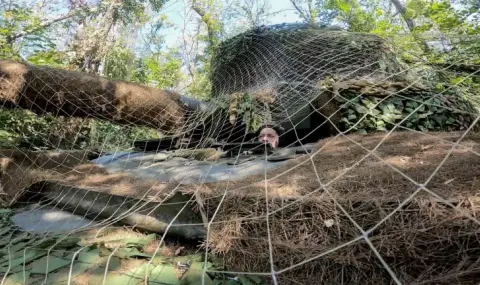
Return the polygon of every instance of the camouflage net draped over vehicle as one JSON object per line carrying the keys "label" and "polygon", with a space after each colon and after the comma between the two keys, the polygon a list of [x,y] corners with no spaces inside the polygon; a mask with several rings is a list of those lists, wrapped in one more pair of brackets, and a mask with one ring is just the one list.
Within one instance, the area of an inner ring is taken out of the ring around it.
{"label": "camouflage net draped over vehicle", "polygon": [[[76,85],[69,74],[42,67],[1,80],[4,93],[18,96],[28,106],[32,97],[45,103],[36,107],[40,114],[63,106],[64,115],[77,115],[77,100],[92,112],[85,113],[112,120],[119,109],[126,111],[118,118],[128,123],[143,123],[158,130],[165,126],[174,133],[190,131],[203,123],[212,113],[215,125],[204,135],[216,138],[220,132],[227,131],[243,117],[252,132],[264,122],[276,124],[291,121],[300,128],[318,127],[322,122],[296,120],[309,112],[308,107],[313,106],[329,117],[334,129],[368,132],[374,130],[409,130],[404,132],[379,132],[367,135],[339,133],[315,143],[312,148],[288,157],[278,155],[283,150],[258,155],[238,153],[231,157],[206,156],[215,148],[166,147],[166,152],[126,152],[120,145],[109,154],[122,158],[110,168],[90,159],[91,152],[48,152],[44,154],[19,148],[0,152],[2,199],[11,198],[7,209],[0,209],[0,276],[6,283],[73,284],[214,284],[243,285],[288,284],[477,284],[480,268],[478,180],[480,176],[480,137],[473,129],[479,115],[465,98],[480,94],[464,90],[461,82],[442,84],[440,70],[404,65],[379,37],[333,30],[287,29],[266,29],[249,32],[222,44],[213,64],[213,106],[228,109],[220,115],[202,107],[191,112],[187,121],[177,96],[158,102],[159,92],[135,85],[136,92],[113,93],[102,84],[92,85],[92,81]],[[25,233],[26,229],[12,220],[24,213],[28,222],[45,225],[49,207],[77,214],[86,224],[57,235],[49,227],[40,233]],[[190,243],[169,238],[198,228],[192,236],[201,238]],[[160,180],[160,175],[179,170],[184,172],[180,179]],[[218,180],[186,182],[211,171]],[[246,174],[236,180],[228,173],[235,166]],[[266,168],[264,163],[277,159],[283,164],[275,168]],[[423,130],[466,130],[459,132],[419,132]],[[119,227],[129,229],[111,236],[107,233]],[[133,90],[120,88],[130,84],[120,82],[113,91]],[[159,233],[155,235],[140,234],[139,229]],[[11,88],[12,78],[17,79],[16,91]],[[163,206],[171,207],[167,218]],[[185,128],[177,128],[179,122],[186,122]],[[58,103],[49,99],[61,97]],[[109,135],[117,136],[115,128]],[[218,168],[227,170],[225,176]]]}
{"label": "camouflage net draped over vehicle", "polygon": [[[307,120],[302,120],[305,116],[319,111],[324,119],[329,121],[323,131],[325,136],[340,131],[356,131],[365,132],[390,130],[395,124],[402,121],[402,127],[419,130],[464,130],[473,120],[470,114],[475,112],[475,108],[455,86],[447,86],[433,71],[421,66],[413,67],[406,64],[387,41],[378,36],[370,34],[352,33],[335,29],[318,29],[295,25],[284,27],[267,27],[254,29],[234,37],[222,43],[219,47],[212,63],[212,91],[213,101],[230,101],[229,117],[230,123],[234,123],[237,117],[242,116],[248,131],[255,131],[262,125],[284,125],[288,129],[295,125],[298,129],[318,126]],[[425,107],[418,108],[420,103],[425,103]]]}

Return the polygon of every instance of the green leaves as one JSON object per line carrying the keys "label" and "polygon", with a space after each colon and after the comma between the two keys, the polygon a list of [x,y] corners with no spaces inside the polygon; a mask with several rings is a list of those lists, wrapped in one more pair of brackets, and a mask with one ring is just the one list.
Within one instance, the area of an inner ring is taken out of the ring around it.
{"label": "green leaves", "polygon": [[136,285],[138,284],[143,280],[138,278],[123,274],[111,273],[107,273],[106,278],[104,278],[104,276],[103,272],[94,272],[89,278],[89,285],[105,284],[106,285],[116,285],[120,284],[129,285]]}
{"label": "green leaves", "polygon": [[30,272],[17,272],[19,273],[12,274],[7,277],[5,281],[4,285],[24,285],[24,280],[28,280],[29,276],[30,276]]}
{"label": "green leaves", "polygon": [[11,213],[12,212],[11,209],[0,209],[0,215],[7,215]]}
{"label": "green leaves", "polygon": [[68,260],[61,258],[53,256],[46,256],[32,263],[32,268],[30,272],[32,273],[36,273],[41,274],[49,273],[65,266],[71,263],[71,260]]}
{"label": "green leaves", "polygon": [[205,285],[212,285],[214,284],[210,277],[206,274],[203,273],[204,266],[204,262],[195,262],[190,265],[190,266],[182,279],[181,285],[187,285],[202,284],[202,279],[203,277],[205,281]]}
{"label": "green leaves", "polygon": [[127,246],[137,246],[139,245],[144,246],[155,240],[156,236],[156,234],[150,234],[146,236],[141,238],[128,238],[123,240],[123,241],[126,245]]}
{"label": "green leaves", "polygon": [[265,115],[266,111],[262,109],[259,105],[258,101],[254,100],[253,95],[249,93],[245,93],[239,98],[239,102],[237,106],[237,116],[242,118],[243,123],[246,125],[246,129],[247,133],[257,131],[265,120]]}
{"label": "green leaves", "polygon": [[342,112],[341,121],[344,130],[354,131],[362,134],[375,131],[388,131],[403,120],[402,126],[421,131],[438,131],[459,130],[467,128],[472,120],[472,116],[465,113],[456,112],[455,109],[463,110],[472,114],[475,112],[471,103],[467,100],[459,97],[455,92],[450,95],[443,94],[440,96],[432,97],[436,93],[419,95],[410,95],[410,98],[403,96],[395,96],[389,97],[382,101],[378,98],[371,96],[364,96],[358,97],[358,94],[345,92],[342,96],[348,98],[349,102],[344,104],[345,100],[340,100]]}
{"label": "green leaves", "polygon": [[[157,88],[171,88],[176,87],[182,78],[182,71],[181,73],[182,62],[177,50],[172,49],[167,52],[158,53],[145,58],[136,59],[136,65],[130,77],[127,73],[127,70],[115,74],[111,72],[106,75],[113,77],[124,79],[130,79],[135,82],[139,82],[153,86]],[[118,69],[125,68],[125,65],[119,64],[120,62],[113,57],[110,64],[112,68],[118,64]],[[126,58],[122,61],[132,60]]]}
{"label": "green leaves", "polygon": [[[131,238],[122,239],[105,237],[108,242],[115,244],[115,248],[107,248],[103,242],[95,243],[79,242],[79,237],[61,236],[42,236],[42,240],[36,235],[16,232],[12,232],[10,226],[4,224],[4,228],[0,228],[0,233],[9,238],[8,242],[9,246],[1,250],[0,261],[0,273],[9,272],[6,283],[11,285],[24,284],[39,284],[45,281],[45,284],[64,284],[69,280],[71,281],[88,271],[88,284],[116,284],[138,284],[143,282],[148,275],[148,284],[177,285],[186,285],[201,284],[203,278],[206,284],[224,284],[241,285],[260,284],[256,278],[244,277],[239,277],[235,280],[226,278],[224,274],[217,273],[213,275],[204,273],[204,266],[211,270],[219,270],[210,262],[203,262],[204,255],[200,254],[180,256],[163,256],[159,254],[153,257],[142,249],[156,238],[156,234],[145,235]],[[0,210],[0,216],[4,215],[8,217],[11,211],[7,210]],[[217,282],[219,278],[228,282]]]}
{"label": "green leaves", "polygon": [[153,257],[149,254],[147,254],[139,251],[138,249],[134,248],[121,248],[117,250],[112,254],[115,256],[126,259],[133,257]]}
{"label": "green leaves", "polygon": [[97,149],[101,148],[105,150],[114,149],[118,150],[130,148],[134,140],[141,139],[158,138],[159,136],[156,130],[145,127],[125,126],[104,121],[89,119],[57,117],[49,115],[38,116],[29,111],[21,110],[12,110],[0,109],[0,144],[6,147],[17,147],[20,145],[32,146],[40,148],[55,149]]}

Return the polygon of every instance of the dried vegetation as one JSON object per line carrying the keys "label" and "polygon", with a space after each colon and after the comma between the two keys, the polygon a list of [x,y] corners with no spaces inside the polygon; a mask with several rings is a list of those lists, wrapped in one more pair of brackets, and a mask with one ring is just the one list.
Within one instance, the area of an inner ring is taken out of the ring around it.
{"label": "dried vegetation", "polygon": [[[480,243],[478,238],[480,230],[478,215],[480,207],[479,185],[480,167],[480,136],[472,133],[463,138],[459,145],[454,143],[461,138],[462,133],[431,133],[399,132],[388,135],[384,133],[332,138],[320,141],[316,152],[293,160],[281,168],[267,173],[267,184],[263,175],[253,176],[245,180],[194,186],[158,183],[154,181],[141,181],[126,174],[113,174],[94,172],[95,166],[82,165],[91,172],[69,172],[63,182],[76,184],[81,181],[86,186],[90,176],[95,178],[90,186],[109,191],[119,183],[130,184],[130,190],[119,194],[126,196],[154,196],[175,189],[187,193],[198,191],[208,220],[212,221],[208,243],[208,249],[212,254],[222,257],[224,264],[229,270],[247,272],[270,272],[270,255],[268,233],[270,229],[271,253],[282,284],[316,284],[320,280],[325,284],[393,284],[393,280],[379,256],[404,284],[474,284],[479,276]],[[368,235],[368,242],[362,237]]]}

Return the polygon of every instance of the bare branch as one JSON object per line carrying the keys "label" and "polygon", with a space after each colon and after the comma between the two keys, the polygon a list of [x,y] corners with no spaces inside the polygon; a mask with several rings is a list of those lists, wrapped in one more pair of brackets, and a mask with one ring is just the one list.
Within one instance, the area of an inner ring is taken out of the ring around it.
{"label": "bare branch", "polygon": [[307,16],[301,7],[300,8],[296,2],[296,0],[290,0],[290,1],[296,10],[304,20],[308,23],[310,23],[310,17]]}
{"label": "bare branch", "polygon": [[[398,0],[391,0],[391,1],[395,7],[398,13],[400,13],[405,21],[408,28],[412,33],[414,32],[415,28],[415,24],[412,18],[410,18],[407,14],[407,10],[405,6]],[[426,52],[430,51],[430,48],[426,42],[420,39],[414,34],[413,34],[414,38],[423,46],[423,50]]]}
{"label": "bare branch", "polygon": [[[40,30],[44,29],[54,24],[71,18],[77,15],[80,11],[85,10],[84,7],[71,11],[64,15],[54,19],[46,20],[42,22],[37,26],[33,29],[29,30],[25,30],[9,36],[9,41],[11,42],[17,39],[36,32]],[[97,9],[95,8],[93,9],[89,9],[90,13]]]}

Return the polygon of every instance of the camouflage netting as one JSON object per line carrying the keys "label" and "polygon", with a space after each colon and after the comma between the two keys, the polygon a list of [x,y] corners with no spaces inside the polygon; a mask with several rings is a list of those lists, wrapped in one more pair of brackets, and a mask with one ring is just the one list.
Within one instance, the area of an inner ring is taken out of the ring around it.
{"label": "camouflage netting", "polygon": [[[173,191],[199,194],[195,202],[187,205],[187,209],[197,212],[203,208],[204,219],[211,222],[208,236],[199,252],[223,258],[221,264],[230,271],[261,274],[271,279],[270,252],[272,254],[279,284],[330,284],[394,284],[393,279],[360,231],[368,232],[368,239],[398,279],[404,284],[477,284],[480,268],[478,260],[480,252],[478,178],[480,174],[480,138],[478,134],[468,134],[456,148],[454,144],[462,137],[462,133],[428,133],[398,132],[386,137],[382,134],[356,135],[324,139],[318,143],[316,152],[293,159],[281,168],[267,172],[267,182],[263,174],[251,176],[244,180],[192,185],[181,185],[137,178],[127,173],[108,173],[99,167],[73,158],[82,157],[81,153],[73,154],[69,161],[73,171],[63,174],[61,170],[66,155],[40,155],[17,168],[15,161],[23,161],[21,155],[2,154],[13,158],[5,166],[4,178],[10,190],[25,185],[24,176],[42,180],[55,181],[71,186],[70,191],[81,197],[85,195],[76,188],[95,189],[89,195],[114,194],[126,197],[141,197],[145,200],[159,199]],[[184,224],[179,217],[179,228],[190,229],[193,224]],[[106,222],[120,217],[105,210],[109,217]],[[71,199],[71,194],[60,192],[59,198]],[[18,265],[11,270],[21,270],[24,266]],[[418,185],[428,180],[424,189]],[[374,153],[368,152],[379,145]]]}
{"label": "camouflage netting", "polygon": [[[316,142],[314,150],[297,153],[275,169],[260,168],[262,172],[237,181],[229,177],[216,184],[202,180],[195,184],[183,184],[183,179],[166,182],[141,177],[130,171],[112,173],[88,160],[93,154],[86,151],[76,152],[41,153],[17,149],[0,152],[2,198],[33,215],[37,213],[30,205],[52,206],[93,219],[102,227],[123,225],[160,233],[154,240],[141,238],[125,245],[114,240],[119,245],[112,247],[97,239],[102,231],[91,226],[68,231],[65,249],[51,233],[36,235],[23,233],[10,222],[11,209],[0,209],[0,273],[20,281],[32,278],[49,285],[52,277],[63,282],[70,277],[75,284],[155,284],[159,272],[170,272],[157,283],[198,284],[198,276],[203,277],[200,261],[206,257],[216,265],[205,268],[212,277],[209,284],[239,284],[232,279],[214,283],[213,273],[228,273],[231,278],[246,274],[263,277],[267,282],[241,282],[250,284],[286,284],[477,284],[480,276],[479,208],[478,181],[480,174],[480,136],[471,129],[466,132],[419,132],[414,130],[452,130],[470,127],[475,109],[455,87],[437,84],[439,80],[432,71],[403,64],[385,41],[378,37],[335,30],[280,28],[275,27],[247,32],[222,44],[213,63],[213,102],[230,110],[229,114],[213,115],[215,124],[205,136],[217,138],[215,133],[225,131],[242,118],[251,132],[264,123],[287,125],[291,123],[302,129],[317,128],[323,121],[298,119],[310,113],[309,106],[314,107],[334,123],[327,132],[339,130],[368,131],[406,128],[411,131],[360,135],[341,134]],[[175,133],[202,125],[211,109],[197,104],[192,116],[179,96],[122,82],[110,84],[90,78],[95,84],[72,84],[85,77],[79,74],[70,75],[68,82],[61,71],[2,62],[0,89],[3,100],[24,108],[36,106],[38,113],[60,109],[64,115],[75,115],[87,109],[82,115],[146,124]],[[184,257],[180,246],[163,254],[164,235],[193,238],[201,256]],[[216,153],[199,153],[182,144],[178,154],[185,166],[196,166],[191,160],[214,160],[200,162],[209,168],[218,166]],[[170,163],[171,155],[159,155],[144,164],[137,163],[144,158],[116,152],[131,159],[125,163],[136,165],[133,169],[170,171],[176,164],[161,166],[160,162]],[[197,270],[195,281],[183,282],[175,274],[179,266]],[[246,166],[254,155],[241,155],[228,159],[228,165]],[[79,244],[76,239],[85,230],[94,230],[97,241]],[[132,269],[140,272],[130,283],[117,281],[120,275],[133,275]],[[51,253],[55,260],[51,266],[44,266]],[[263,152],[260,159],[271,160],[273,155]],[[78,253],[79,246],[87,250],[86,255]],[[129,264],[141,256],[141,264]],[[159,105],[152,98],[163,98]],[[185,263],[171,257],[182,257]],[[108,259],[114,267],[104,264]]]}
{"label": "camouflage netting", "polygon": [[241,92],[268,84],[302,84],[307,85],[312,82],[317,82],[326,77],[339,76],[344,80],[359,78],[376,78],[383,80],[390,76],[395,80],[403,81],[408,80],[409,75],[405,67],[396,57],[392,50],[383,39],[375,35],[355,33],[332,29],[317,29],[292,26],[278,29],[274,26],[254,29],[234,37],[222,43],[216,51],[215,59],[212,65],[212,84],[214,96],[236,92]]}
{"label": "camouflage netting", "polygon": [[[270,272],[275,269],[280,284],[395,284],[386,266],[390,268],[401,284],[477,284],[479,275],[479,217],[478,177],[480,170],[478,155],[480,139],[477,134],[468,135],[452,152],[452,145],[461,137],[460,133],[430,133],[396,132],[387,137],[383,134],[355,135],[325,139],[318,143],[318,152],[292,161],[281,169],[267,172],[267,183],[263,175],[249,177],[247,181],[199,185],[209,220],[214,217],[208,242],[205,247],[224,258],[225,265],[233,271],[248,272]],[[387,264],[383,264],[373,250],[372,245]],[[417,183],[429,181],[422,190]],[[362,230],[367,234],[371,245],[362,236]],[[372,155],[368,152],[378,146]],[[438,165],[443,166],[436,172]],[[273,260],[272,268],[270,254]]]}
{"label": "camouflage netting", "polygon": [[[222,43],[218,48],[212,64],[212,90],[213,100],[230,102],[229,116],[230,123],[234,123],[237,117],[242,116],[248,131],[256,131],[262,124],[273,125],[280,125],[285,129],[290,129],[293,124],[297,129],[308,128],[318,128],[321,137],[339,131],[372,131],[389,129],[404,119],[403,127],[420,130],[454,130],[465,129],[472,121],[471,113],[475,113],[474,107],[462,97],[459,91],[450,86],[440,86],[430,71],[426,72],[424,67],[414,68],[404,63],[387,41],[378,36],[370,34],[352,33],[333,28],[318,29],[295,25],[257,28],[236,36]],[[326,117],[335,125],[323,123]],[[303,120],[308,114],[314,114],[312,118]],[[419,107],[423,103],[424,107]]]}

